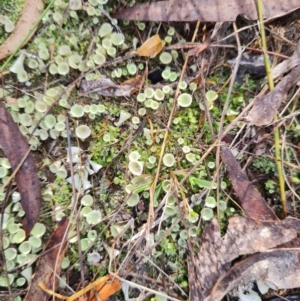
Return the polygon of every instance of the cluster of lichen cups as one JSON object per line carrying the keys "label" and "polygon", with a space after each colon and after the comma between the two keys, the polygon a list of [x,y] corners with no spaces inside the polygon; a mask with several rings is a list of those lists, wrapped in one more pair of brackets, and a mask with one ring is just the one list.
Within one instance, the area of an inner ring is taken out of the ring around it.
{"label": "cluster of lichen cups", "polygon": [[15,287],[23,287],[26,283],[29,284],[33,273],[32,265],[38,256],[37,254],[42,250],[43,246],[42,238],[46,231],[46,226],[38,222],[32,230],[28,239],[26,239],[26,234],[19,220],[26,214],[22,209],[20,202],[20,194],[15,191],[12,195],[12,201],[5,209],[5,211],[2,217],[3,225],[2,223],[3,237],[3,248],[6,260],[5,267],[8,277],[2,273],[0,276],[0,286],[5,287],[13,285]]}
{"label": "cluster of lichen cups", "polygon": [[[119,49],[126,49],[128,42],[123,34],[119,32],[114,19],[111,23],[101,17],[102,9],[107,0],[89,0],[84,7],[81,1],[75,0],[68,2],[57,0],[53,9],[44,17],[43,22],[49,31],[37,36],[29,46],[29,52],[22,51],[10,69],[16,75],[19,82],[28,85],[38,76],[46,74],[52,79],[56,77],[66,78],[70,75],[85,72],[116,57]],[[126,106],[112,111],[108,103],[87,104],[70,102],[70,95],[65,94],[65,87],[58,85],[51,86],[42,93],[36,92],[18,98],[16,103],[11,103],[7,105],[15,121],[26,138],[33,134],[29,142],[33,150],[37,150],[42,141],[67,137],[66,116],[70,117],[71,136],[83,141],[92,135],[93,130],[85,120],[97,120],[104,116],[108,118],[111,126],[119,129],[126,125],[136,130],[149,111],[155,113],[162,109],[170,111],[174,101],[174,91],[169,84],[178,80],[180,74],[169,66],[178,56],[177,51],[163,51],[157,58],[161,64],[166,66],[162,73],[165,84],[158,88],[147,86],[136,96],[137,116]],[[161,176],[155,192],[154,207],[164,201],[163,216],[165,224],[172,227],[187,204],[178,201],[172,193],[175,184],[169,173],[179,168],[178,161],[186,168],[192,167],[200,157],[200,152],[190,139],[182,138],[181,128],[185,130],[184,136],[192,136],[197,124],[198,116],[192,108],[196,105],[193,95],[197,86],[193,83],[181,82],[177,111],[172,125],[174,129],[163,156]],[[149,192],[157,166],[161,145],[166,130],[154,123],[154,129],[145,127],[142,134],[121,163],[129,170],[129,183],[121,176],[115,178],[114,184],[127,183],[125,190],[127,208],[136,206],[142,198],[148,200],[150,196]],[[100,262],[101,257],[98,249],[93,247],[99,240],[97,226],[103,219],[101,212],[95,205],[95,196],[91,191],[91,175],[102,167],[88,157],[83,165],[80,160],[82,150],[72,148],[72,161],[75,174],[74,181],[78,197],[81,237],[77,237],[75,231],[71,230],[69,238],[73,251],[79,238],[82,252],[87,252],[87,260],[92,263]],[[171,239],[167,238],[162,242],[160,252],[173,255],[174,249],[171,240],[176,241],[183,248],[178,252],[183,256],[188,237],[194,237],[201,231],[196,225],[200,217],[207,221],[214,217],[216,202],[212,196],[208,196],[201,204],[201,210],[195,211],[191,208],[187,208],[186,215],[188,230],[183,230],[178,223],[172,230]],[[20,225],[13,222],[14,216],[21,218],[22,214],[19,201],[13,203],[4,216],[5,255],[8,261],[7,272],[24,259],[21,246],[25,241],[16,241],[21,229]],[[70,207],[75,204],[75,200],[70,200],[71,203],[61,203],[59,197],[54,195],[53,185],[49,184],[42,193],[44,201],[49,202],[54,199],[53,221],[58,221],[71,211]],[[136,76],[144,67],[143,63],[137,63],[133,59],[105,73],[116,79]],[[67,166],[70,162],[70,153],[69,160],[45,161],[60,183],[69,188],[72,181]],[[81,13],[85,13],[99,29],[93,41],[94,45],[87,58],[83,60],[90,33],[89,27],[81,26]],[[114,133],[107,131],[97,139],[108,145],[123,140],[118,131]],[[36,237],[32,234],[28,241],[31,245],[31,250],[26,255],[26,259],[34,259],[39,248]],[[126,224],[111,223],[110,236],[119,237],[126,228]],[[2,159],[0,166],[0,177],[5,184],[10,172],[7,160]],[[25,284],[22,277],[13,273],[8,282],[21,286]],[[103,75],[98,71],[86,75],[87,80],[100,79]],[[170,28],[165,39],[165,43],[171,43],[175,30]],[[225,202],[220,203],[220,211],[225,213],[228,209]],[[61,265],[66,269],[71,262],[67,256]],[[100,96],[92,93],[89,97],[95,101],[101,100]],[[67,33],[65,37],[57,35],[58,28]],[[141,22],[137,22],[138,29],[143,30],[146,25]],[[207,174],[198,172],[197,176],[208,179]],[[69,3],[70,10],[67,16],[63,14]],[[55,114],[53,110],[47,113],[52,106],[61,113]],[[193,194],[187,202],[192,202],[197,197]],[[207,95],[208,100],[215,99],[216,95]],[[202,189],[206,187],[200,183],[197,188]],[[0,197],[4,199],[4,192],[0,190]],[[0,277],[0,287],[2,281],[7,281]],[[158,240],[159,236],[155,235],[153,239]],[[68,158],[66,149],[63,154]],[[12,251],[17,245],[19,250]]]}

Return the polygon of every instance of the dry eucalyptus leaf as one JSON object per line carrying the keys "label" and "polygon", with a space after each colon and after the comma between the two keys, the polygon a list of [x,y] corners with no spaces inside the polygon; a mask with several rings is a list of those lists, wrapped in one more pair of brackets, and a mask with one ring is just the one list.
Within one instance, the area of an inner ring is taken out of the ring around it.
{"label": "dry eucalyptus leaf", "polygon": [[39,256],[38,262],[36,267],[35,272],[28,291],[24,301],[31,301],[35,300],[40,301],[47,301],[50,297],[48,293],[47,293],[39,287],[39,283],[42,281],[47,288],[52,288],[56,289],[58,284],[58,279],[57,275],[60,275],[61,266],[64,256],[66,250],[68,245],[67,241],[65,240],[67,235],[66,231],[68,230],[68,219],[64,217],[59,223],[57,228],[51,236],[43,252]]}
{"label": "dry eucalyptus leaf", "polygon": [[241,168],[235,157],[233,155],[231,151],[227,146],[223,145],[221,148],[221,157],[224,164],[225,164],[228,175],[233,188],[246,215],[251,218],[257,220],[275,220],[278,218],[276,216],[264,199],[249,181],[246,175]]}
{"label": "dry eucalyptus leaf", "polygon": [[235,216],[229,219],[229,223],[227,231],[224,237],[221,237],[220,231],[218,223],[215,219],[205,228],[201,238],[201,245],[197,254],[190,257],[188,262],[190,293],[190,300],[203,300],[210,295],[215,283],[227,273],[230,268],[232,261],[242,255],[252,254],[258,252],[263,252],[282,244],[290,241],[297,237],[297,232],[300,228],[300,221],[292,218],[288,218],[282,221],[255,221],[252,219],[240,216]]}
{"label": "dry eucalyptus leaf", "polygon": [[131,93],[135,88],[129,85],[118,85],[108,78],[101,78],[97,80],[83,80],[81,83],[81,89],[80,94],[83,95],[91,93],[94,93],[109,97],[118,97],[123,96],[127,97],[131,95]]}
{"label": "dry eucalyptus leaf", "polygon": [[246,117],[245,116],[245,121],[249,122],[257,126],[261,126],[270,124],[273,120],[275,112],[277,113],[281,105],[287,98],[287,94],[292,87],[300,80],[300,64],[287,75],[279,82],[275,88],[266,95],[262,96],[255,97],[253,102],[253,106]]}
{"label": "dry eucalyptus leaf", "polygon": [[[202,22],[217,22],[234,21],[238,15],[246,15],[249,19],[253,20],[257,19],[256,1],[252,0],[229,0],[225,1],[215,0],[174,0],[170,1],[163,1],[153,2],[137,5],[123,10],[113,15],[114,18],[124,20],[155,21],[165,22],[176,21],[195,21],[199,20]],[[263,0],[264,10],[264,18],[266,19],[273,18],[284,15],[300,7],[299,0]]]}
{"label": "dry eucalyptus leaf", "polygon": [[246,284],[257,279],[261,279],[270,283],[271,283],[279,289],[290,289],[299,287],[300,271],[299,267],[300,261],[300,248],[294,249],[280,249],[272,250],[262,253],[255,254],[236,264],[222,277],[218,281],[213,288],[209,296],[207,296],[203,301],[219,301],[232,289],[240,285]]}
{"label": "dry eucalyptus leaf", "polygon": [[[21,195],[21,203],[26,215],[23,221],[23,226],[28,236],[37,221],[39,217],[41,202],[41,198],[40,183],[34,158],[31,152],[29,153],[21,166],[17,172],[15,177],[18,189]],[[0,144],[11,165],[13,171],[15,171],[26,155],[29,150],[29,144],[24,138],[17,124],[13,120],[10,114],[5,107],[4,103],[0,101]]]}
{"label": "dry eucalyptus leaf", "polygon": [[23,9],[22,14],[16,25],[14,30],[8,38],[0,47],[0,60],[3,59],[13,53],[13,52],[19,45],[23,39],[29,32],[31,29],[31,34],[27,41],[21,46],[23,46],[27,43],[36,30],[36,28],[32,31],[33,26],[38,19],[41,15],[43,11],[44,4],[43,0],[27,0],[25,4]]}
{"label": "dry eucalyptus leaf", "polygon": [[163,47],[162,41],[159,36],[160,35],[154,35],[144,42],[138,50],[132,52],[132,54],[136,54],[141,56],[154,57],[159,53],[160,53]]}

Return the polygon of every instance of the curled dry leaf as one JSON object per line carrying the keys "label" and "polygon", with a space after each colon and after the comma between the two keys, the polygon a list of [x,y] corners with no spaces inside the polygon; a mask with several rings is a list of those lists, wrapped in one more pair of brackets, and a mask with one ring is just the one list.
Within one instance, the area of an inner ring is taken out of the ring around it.
{"label": "curled dry leaf", "polygon": [[219,301],[231,290],[236,287],[258,279],[264,279],[262,280],[273,284],[278,289],[290,289],[299,287],[300,271],[299,267],[300,249],[276,249],[263,253],[259,253],[249,257],[233,266],[224,276],[220,278],[213,288],[210,295],[203,300],[208,301]]}
{"label": "curled dry leaf", "polygon": [[130,85],[118,85],[108,78],[101,78],[97,80],[83,80],[81,83],[81,89],[80,94],[83,95],[91,93],[94,93],[109,97],[111,97],[130,96],[132,92],[135,88]]}
{"label": "curled dry leaf", "polygon": [[[26,215],[26,216],[23,220],[24,229],[28,235],[35,224],[39,216],[41,201],[40,182],[38,177],[33,155],[29,152],[21,167],[16,174],[16,181],[18,189],[21,195],[21,203]],[[11,116],[5,107],[3,102],[0,102],[0,144],[14,171],[22,161],[28,152],[29,150],[29,146],[22,135],[18,127],[14,122]]]}
{"label": "curled dry leaf", "polygon": [[26,35],[31,31],[31,34],[27,41],[21,46],[23,46],[27,43],[36,30],[37,29],[32,27],[41,15],[43,10],[44,4],[43,0],[27,0],[24,6],[22,14],[16,25],[14,30],[8,38],[0,47],[0,60],[3,59],[13,53],[13,52],[20,44]]}
{"label": "curled dry leaf", "polygon": [[300,64],[287,75],[279,82],[275,88],[266,95],[262,96],[255,97],[252,108],[244,119],[248,122],[257,126],[261,126],[270,124],[274,118],[274,114],[278,112],[281,104],[287,99],[287,95],[289,91],[300,79]]}
{"label": "curled dry leaf", "polygon": [[300,41],[297,42],[296,48],[292,56],[289,58],[283,61],[274,67],[271,72],[273,79],[277,79],[278,78],[285,73],[286,73],[300,64]]}
{"label": "curled dry leaf", "polygon": [[151,37],[146,41],[144,42],[138,50],[132,52],[132,54],[136,54],[141,56],[154,57],[159,53],[160,53],[163,47],[162,41],[159,36],[160,35],[155,35]]}
{"label": "curled dry leaf", "polygon": [[51,236],[43,252],[40,256],[35,270],[35,273],[24,301],[30,301],[34,300],[43,301],[47,301],[49,298],[49,294],[40,288],[39,284],[42,283],[48,288],[52,288],[56,289],[58,284],[58,279],[57,275],[60,275],[61,266],[68,244],[66,240],[68,227],[68,221],[66,217],[64,217],[59,223],[57,228]]}
{"label": "curled dry leaf", "polygon": [[248,179],[246,175],[242,170],[239,165],[239,164],[233,155],[231,151],[227,146],[223,145],[221,148],[221,157],[224,164],[225,164],[228,175],[233,188],[239,200],[241,206],[245,212],[247,216],[253,219],[258,220],[276,220],[277,218],[275,214],[267,204],[263,197],[259,193],[253,186]]}
{"label": "curled dry leaf", "polygon": [[[224,237],[221,237],[220,230],[217,220],[213,220],[205,229],[201,238],[202,243],[198,253],[192,256],[188,260],[189,279],[190,293],[190,300],[206,300],[213,292],[216,283],[220,282],[229,270],[231,266],[231,262],[242,255],[253,254],[259,252],[265,252],[272,248],[295,239],[300,228],[300,221],[292,218],[288,218],[282,221],[255,221],[249,218],[239,216],[235,216],[229,219],[229,223],[227,231]],[[261,278],[259,273],[255,279]],[[237,281],[236,285],[242,284]],[[229,279],[227,285],[231,284]]]}
{"label": "curled dry leaf", "polygon": [[[174,0],[170,1],[160,1],[147,3],[134,6],[121,11],[113,15],[114,18],[124,20],[155,21],[163,22],[178,21],[195,21],[199,20],[202,22],[217,22],[234,21],[238,15],[246,15],[249,19],[256,20],[257,18],[256,1],[250,0],[229,0],[225,1],[215,0]],[[299,0],[265,0],[263,2],[264,8],[263,10],[265,19],[273,18],[284,15],[300,7]]]}

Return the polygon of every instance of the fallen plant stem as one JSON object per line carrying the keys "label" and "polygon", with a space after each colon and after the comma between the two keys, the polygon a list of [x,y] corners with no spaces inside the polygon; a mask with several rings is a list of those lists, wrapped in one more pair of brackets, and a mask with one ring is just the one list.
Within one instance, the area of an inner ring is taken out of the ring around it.
{"label": "fallen plant stem", "polygon": [[[278,172],[278,178],[280,193],[281,200],[283,212],[283,216],[285,217],[287,216],[286,199],[284,184],[284,179],[282,166],[281,149],[279,133],[277,125],[274,129],[274,133],[275,155],[275,159]],[[274,90],[274,82],[271,73],[271,69],[269,60],[267,52],[267,48],[265,32],[263,20],[263,5],[262,0],[257,0],[257,8],[259,27],[261,36],[261,40],[264,57],[265,67],[270,91]],[[274,116],[274,122],[278,121],[278,116],[276,112]]]}
{"label": "fallen plant stem", "polygon": [[[70,131],[68,118],[66,118],[65,123],[66,123],[67,135],[67,143],[68,147],[67,150],[70,164],[70,168],[72,187],[72,198],[73,198],[72,202],[74,202],[73,211],[72,209],[71,216],[76,216],[76,233],[78,237],[78,239],[80,236],[80,232],[78,222],[78,215],[77,206],[78,200],[75,188],[75,182],[73,164],[72,159],[73,161],[73,154],[71,148],[71,140],[70,135],[71,131]],[[85,281],[84,274],[84,268],[82,258],[82,252],[81,248],[80,239],[79,239],[78,240],[78,251],[80,267],[81,283],[83,286]]]}
{"label": "fallen plant stem", "polygon": [[[192,49],[196,47],[198,47],[203,43],[188,43],[184,44],[176,44],[165,47],[164,50],[168,50],[187,49]],[[210,47],[221,48],[230,48],[237,49],[237,46],[228,44],[223,44],[213,43],[209,45]],[[284,59],[289,59],[289,56],[287,56],[283,54],[276,53],[271,51],[267,51],[268,54],[274,56]],[[264,52],[260,49],[255,48],[246,46],[248,47],[244,47],[245,50],[247,50],[259,53],[263,53]],[[237,31],[240,32],[240,30]]]}
{"label": "fallen plant stem", "polygon": [[44,17],[52,7],[54,4],[56,0],[52,0],[43,12],[42,14],[34,24],[30,31],[25,36],[18,46],[8,58],[5,62],[0,68],[0,73],[6,68],[12,59],[15,55],[20,49],[30,36],[35,29],[39,24]]}
{"label": "fallen plant stem", "polygon": [[[218,172],[220,169],[220,148],[223,135],[223,127],[226,114],[228,109],[233,88],[237,72],[239,67],[239,63],[242,57],[243,51],[243,49],[240,43],[240,42],[237,30],[236,24],[237,23],[233,22],[233,26],[238,46],[238,54],[234,68],[233,73],[232,71],[231,81],[229,85],[228,92],[226,98],[225,104],[224,104],[220,122],[219,127],[219,135],[217,140],[216,159],[216,171]],[[217,204],[217,214],[218,220],[220,223],[220,212],[219,207],[220,195],[219,191],[220,187],[220,180],[218,174],[215,175],[216,178],[217,184],[216,198]]]}

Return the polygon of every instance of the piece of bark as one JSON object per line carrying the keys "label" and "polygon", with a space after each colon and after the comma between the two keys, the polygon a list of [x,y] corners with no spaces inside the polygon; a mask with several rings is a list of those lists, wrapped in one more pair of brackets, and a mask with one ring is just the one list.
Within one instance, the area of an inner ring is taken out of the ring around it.
{"label": "piece of bark", "polygon": [[[257,20],[257,16],[256,1],[252,0],[184,0],[173,0],[169,1],[164,1],[152,2],[138,5],[119,11],[112,16],[117,19],[126,20],[152,21],[167,22],[173,21],[184,22],[195,21],[199,20],[202,22],[216,22],[235,21],[238,15],[244,15],[253,20]],[[268,19],[278,17],[287,14],[300,7],[299,0],[264,0],[263,3],[264,7],[263,12],[264,19]]]}
{"label": "piece of bark", "polygon": [[221,156],[223,163],[224,163],[233,188],[238,198],[239,202],[241,206],[245,212],[246,216],[256,220],[278,220],[275,214],[272,210],[267,204],[263,197],[259,193],[253,186],[248,179],[246,175],[242,170],[239,165],[239,164],[233,155],[231,151],[226,145],[221,145]]}
{"label": "piece of bark", "polygon": [[[36,165],[35,164],[33,155],[30,152],[15,176],[18,189],[21,196],[21,201],[22,207],[26,214],[25,218],[23,220],[23,227],[28,236],[39,216],[41,201],[40,182],[38,177]],[[29,145],[22,135],[18,127],[5,107],[3,102],[0,102],[0,145],[2,148],[11,165],[13,171],[15,170],[26,154],[29,149]]]}

